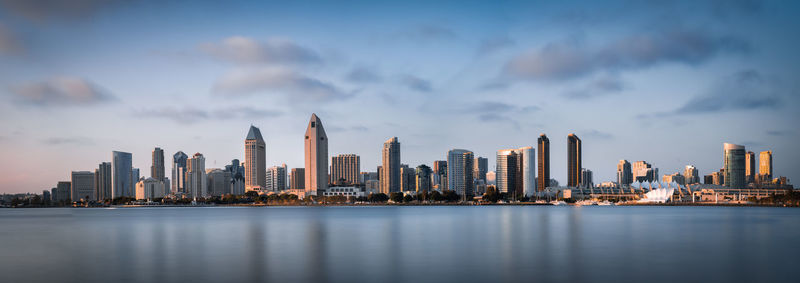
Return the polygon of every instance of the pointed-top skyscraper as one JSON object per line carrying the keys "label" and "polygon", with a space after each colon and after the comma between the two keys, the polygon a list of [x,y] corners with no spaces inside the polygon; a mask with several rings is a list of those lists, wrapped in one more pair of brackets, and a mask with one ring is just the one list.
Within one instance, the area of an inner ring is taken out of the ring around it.
{"label": "pointed-top skyscraper", "polygon": [[259,129],[252,124],[245,140],[245,187],[246,191],[250,191],[254,190],[258,191],[263,190],[266,186],[266,148],[264,140]]}
{"label": "pointed-top skyscraper", "polygon": [[316,195],[318,191],[327,189],[328,183],[328,139],[320,119],[316,114],[312,114],[305,133],[304,143],[305,145],[305,189],[306,195]]}

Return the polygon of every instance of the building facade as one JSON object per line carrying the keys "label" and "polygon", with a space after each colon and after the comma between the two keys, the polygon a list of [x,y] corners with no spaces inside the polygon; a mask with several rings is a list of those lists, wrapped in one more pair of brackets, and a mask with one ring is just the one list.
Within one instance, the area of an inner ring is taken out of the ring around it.
{"label": "building facade", "polygon": [[200,198],[204,198],[208,196],[207,191],[207,179],[205,167],[205,159],[203,155],[199,153],[195,153],[192,157],[187,160],[187,196],[194,199]]}
{"label": "building facade", "polygon": [[290,181],[290,189],[293,190],[305,190],[305,172],[304,168],[293,168],[292,170],[291,168]]}
{"label": "building facade", "polygon": [[747,151],[745,155],[745,181],[747,184],[754,183],[756,180],[756,174],[757,176],[756,167],[756,162],[755,153],[751,151]]}
{"label": "building facade", "polygon": [[725,143],[723,147],[724,149],[724,182],[725,186],[733,188],[746,188],[745,175],[745,147],[740,145]]}
{"label": "building facade", "polygon": [[617,183],[621,186],[630,185],[633,181],[633,177],[631,163],[626,160],[620,160],[617,166]]}
{"label": "building facade", "polygon": [[143,179],[137,182],[136,187],[136,194],[135,198],[138,200],[151,200],[159,198],[162,198],[166,195],[167,187],[164,181],[151,177],[149,178]]}
{"label": "building facade", "polygon": [[380,171],[380,183],[381,185],[380,192],[388,195],[393,192],[401,192],[401,174],[400,169],[401,157],[400,144],[397,137],[394,137],[384,142],[382,152],[382,165]]}
{"label": "building facade", "polygon": [[537,190],[542,191],[549,186],[550,174],[550,144],[549,140],[545,134],[541,134],[537,140],[538,149],[537,150],[537,168],[538,172],[537,177]]}
{"label": "building facade", "polygon": [[188,157],[183,151],[178,151],[173,155],[172,174],[172,179],[171,192],[174,194],[186,194],[186,183],[187,163]]}
{"label": "building facade", "polygon": [[71,199],[74,201],[82,200],[85,201],[89,201],[96,200],[95,191],[94,185],[95,177],[94,173],[89,171],[71,171]]}
{"label": "building facade", "polygon": [[124,197],[134,197],[134,181],[132,174],[133,169],[132,166],[132,157],[131,153],[116,151],[112,151],[112,194],[113,198]]}
{"label": "building facade", "polygon": [[245,190],[248,191],[254,190],[259,191],[263,190],[266,185],[266,145],[260,130],[252,124],[245,139]]}
{"label": "building facade", "polygon": [[164,152],[161,148],[157,147],[152,151],[151,177],[156,179],[162,181],[162,182],[166,180],[165,169],[164,156]]}
{"label": "building facade", "polygon": [[312,114],[306,130],[304,142],[305,148],[305,187],[306,195],[316,195],[318,190],[325,191],[328,186],[329,179],[328,174],[328,138],[324,129],[321,121],[316,114]]}
{"label": "building facade", "polygon": [[455,149],[448,151],[447,175],[449,190],[455,191],[459,195],[465,200],[472,198],[474,191],[473,185],[474,185],[473,179],[474,157],[473,152],[462,149]]}
{"label": "building facade", "polygon": [[697,169],[694,165],[686,165],[683,176],[684,176],[685,185],[686,184],[696,184],[700,183],[699,171]]}
{"label": "building facade", "polygon": [[772,151],[762,151],[759,155],[759,178],[761,183],[771,183],[773,176],[773,168]]}
{"label": "building facade", "polygon": [[221,197],[221,196],[232,193],[232,188],[231,184],[232,182],[231,173],[225,170],[215,168],[215,169],[206,169],[207,181],[207,189],[209,196]]}
{"label": "building facade", "polygon": [[481,180],[486,181],[486,175],[488,171],[488,159],[483,157],[476,157],[474,161],[474,166],[473,171],[474,175],[473,178],[477,180]]}
{"label": "building facade", "polygon": [[341,154],[331,157],[331,179],[329,183],[339,185],[353,185],[361,183],[360,178],[360,156],[353,154]]}
{"label": "building facade", "polygon": [[225,171],[230,174],[230,193],[234,195],[242,195],[246,193],[245,184],[245,170],[238,159],[233,159],[230,165],[225,165]]}
{"label": "building facade", "polygon": [[431,174],[432,176],[432,171],[430,167],[424,164],[423,164],[416,167],[415,176],[415,180],[416,188],[417,192],[424,193],[430,192],[432,189],[432,184],[431,186],[432,181]]}
{"label": "building facade", "polygon": [[288,183],[287,167],[285,163],[280,166],[274,166],[267,169],[266,175],[267,179],[266,186],[266,190],[274,192],[280,192],[288,189]]}
{"label": "building facade", "polygon": [[582,149],[581,140],[574,134],[569,134],[567,138],[567,187],[578,187],[581,183],[580,174],[582,167]]}
{"label": "building facade", "polygon": [[110,162],[101,162],[95,172],[95,195],[97,200],[102,201],[112,198],[112,167]]}

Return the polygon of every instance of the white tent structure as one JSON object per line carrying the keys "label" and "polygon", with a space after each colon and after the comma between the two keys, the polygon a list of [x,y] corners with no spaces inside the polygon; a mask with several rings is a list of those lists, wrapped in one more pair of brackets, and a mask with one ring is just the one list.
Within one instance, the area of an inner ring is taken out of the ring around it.
{"label": "white tent structure", "polygon": [[664,203],[670,200],[670,197],[675,193],[675,188],[669,187],[665,187],[667,188],[661,187],[663,188],[655,188],[644,194],[644,198],[639,200],[640,203]]}

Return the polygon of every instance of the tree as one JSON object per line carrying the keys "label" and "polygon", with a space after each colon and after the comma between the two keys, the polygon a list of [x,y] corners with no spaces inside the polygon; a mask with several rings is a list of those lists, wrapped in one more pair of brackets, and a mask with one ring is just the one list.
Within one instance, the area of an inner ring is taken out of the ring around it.
{"label": "tree", "polygon": [[398,192],[392,192],[389,197],[393,202],[397,203],[401,203],[403,200],[403,194]]}
{"label": "tree", "polygon": [[447,202],[456,202],[460,200],[460,197],[455,191],[451,190],[445,190],[443,194],[444,198]]}
{"label": "tree", "polygon": [[403,201],[407,203],[412,202],[414,199],[415,198],[410,195],[406,195],[405,197],[404,195]]}
{"label": "tree", "polygon": [[491,187],[487,189],[486,193],[482,196],[482,200],[492,203],[496,203],[500,198],[500,195],[495,187]]}
{"label": "tree", "polygon": [[367,201],[375,203],[376,202],[381,203],[385,202],[389,200],[389,198],[386,194],[380,193],[376,194],[372,193],[367,197]]}
{"label": "tree", "polygon": [[435,202],[444,201],[445,199],[443,195],[438,191],[433,191],[428,198]]}

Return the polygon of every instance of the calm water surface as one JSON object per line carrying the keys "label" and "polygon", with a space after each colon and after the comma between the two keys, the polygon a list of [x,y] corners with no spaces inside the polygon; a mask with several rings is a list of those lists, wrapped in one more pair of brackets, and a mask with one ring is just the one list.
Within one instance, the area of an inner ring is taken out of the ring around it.
{"label": "calm water surface", "polygon": [[359,281],[382,282],[586,282],[711,282],[760,282],[795,281],[800,267],[800,209],[743,207],[642,207],[443,206],[439,207],[375,207],[165,208],[75,209],[0,209],[0,282],[348,282]]}

